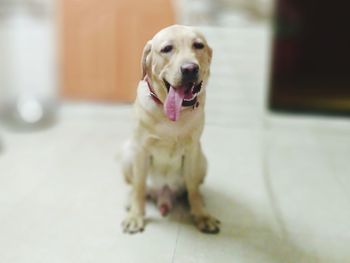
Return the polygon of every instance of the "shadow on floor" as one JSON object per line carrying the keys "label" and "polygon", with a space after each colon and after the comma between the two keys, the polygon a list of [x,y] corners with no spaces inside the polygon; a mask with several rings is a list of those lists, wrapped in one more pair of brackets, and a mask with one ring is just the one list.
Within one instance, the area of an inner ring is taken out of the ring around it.
{"label": "shadow on floor", "polygon": [[[267,261],[265,262],[278,263],[284,262],[287,263],[311,263],[332,262],[332,260],[320,257],[319,253],[316,255],[292,241],[289,236],[280,229],[284,226],[278,226],[279,222],[275,223],[271,222],[266,218],[262,218],[254,214],[256,214],[252,208],[240,202],[239,197],[234,200],[232,200],[222,192],[217,192],[205,186],[203,190],[206,200],[212,200],[208,203],[210,212],[222,221],[222,226],[221,231],[216,238],[223,239],[226,244],[234,243],[237,248],[237,244],[245,250],[255,255],[259,255]],[[188,225],[192,225],[188,207],[186,203],[177,205],[167,219],[174,222],[180,222],[181,226]],[[148,223],[156,222],[152,220]],[[232,251],[234,254],[234,245]],[[226,204],[226,206],[220,205],[221,204]]]}

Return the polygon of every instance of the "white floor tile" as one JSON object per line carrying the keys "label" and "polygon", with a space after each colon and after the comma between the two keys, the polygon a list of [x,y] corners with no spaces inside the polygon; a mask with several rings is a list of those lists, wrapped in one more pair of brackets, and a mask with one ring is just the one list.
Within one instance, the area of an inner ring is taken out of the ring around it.
{"label": "white floor tile", "polygon": [[[350,242],[350,206],[348,197],[339,182],[330,157],[330,152],[325,150],[323,136],[318,136],[318,132],[307,127],[303,129],[299,126],[295,131],[288,129],[269,130],[266,152],[269,170],[268,171],[274,195],[290,239],[295,241],[305,250],[314,254],[319,262],[338,262],[342,262],[342,258],[350,257],[349,253],[341,243],[330,242],[336,238]],[[342,153],[338,151],[333,153],[336,160]]]}

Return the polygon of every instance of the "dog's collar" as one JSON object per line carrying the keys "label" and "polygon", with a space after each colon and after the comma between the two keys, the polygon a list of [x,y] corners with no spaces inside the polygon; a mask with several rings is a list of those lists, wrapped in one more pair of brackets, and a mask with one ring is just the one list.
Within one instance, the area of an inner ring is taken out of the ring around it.
{"label": "dog's collar", "polygon": [[[149,89],[149,93],[154,102],[159,105],[163,105],[162,101],[159,99],[154,90],[150,82],[150,80],[148,76],[146,75],[144,78],[144,82],[145,80]],[[190,107],[197,108],[199,105],[199,103],[196,96],[193,100],[189,101],[184,100],[182,106],[185,107]],[[201,90],[199,90],[195,92],[197,93]]]}
{"label": "dog's collar", "polygon": [[145,80],[149,89],[150,95],[154,102],[159,105],[163,105],[163,104],[160,99],[159,99],[154,91],[154,90],[147,75],[146,75],[144,79],[144,82]]}

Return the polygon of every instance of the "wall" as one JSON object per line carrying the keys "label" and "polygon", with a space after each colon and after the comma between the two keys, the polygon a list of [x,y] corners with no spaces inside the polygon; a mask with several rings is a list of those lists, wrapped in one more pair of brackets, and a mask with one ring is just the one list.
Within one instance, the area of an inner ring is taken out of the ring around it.
{"label": "wall", "polygon": [[57,83],[56,82],[56,56],[55,29],[53,7],[53,1],[13,1],[6,2],[1,2],[0,7],[0,96],[20,96],[24,94],[28,94],[41,97],[51,97],[55,96]]}

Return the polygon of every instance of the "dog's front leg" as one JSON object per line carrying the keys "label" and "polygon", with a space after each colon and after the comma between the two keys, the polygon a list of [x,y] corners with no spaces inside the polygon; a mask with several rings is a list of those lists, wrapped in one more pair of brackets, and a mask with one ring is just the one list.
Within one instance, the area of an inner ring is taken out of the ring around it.
{"label": "dog's front leg", "polygon": [[191,210],[191,214],[196,225],[199,230],[205,233],[218,233],[220,229],[219,227],[220,221],[215,218],[208,213],[205,208],[202,195],[199,188],[205,176],[206,170],[206,161],[199,144],[197,147],[187,149],[184,160],[184,173],[186,185],[188,193],[188,198]]}
{"label": "dog's front leg", "polygon": [[125,233],[132,233],[143,232],[145,223],[144,217],[145,211],[145,203],[146,181],[148,167],[147,158],[145,151],[141,150],[136,153],[133,160],[132,169],[132,178],[131,183],[132,189],[130,199],[130,208],[127,216],[122,223],[123,228]]}

